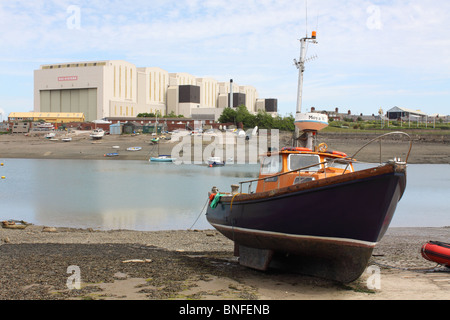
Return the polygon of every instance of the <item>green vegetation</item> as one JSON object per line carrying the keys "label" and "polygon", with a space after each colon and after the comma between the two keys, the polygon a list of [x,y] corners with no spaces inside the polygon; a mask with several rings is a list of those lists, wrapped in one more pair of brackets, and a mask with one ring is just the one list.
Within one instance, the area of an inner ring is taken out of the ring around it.
{"label": "green vegetation", "polygon": [[184,116],[182,115],[178,115],[178,116],[172,111],[171,113],[164,116],[161,116],[160,112],[158,111],[155,113],[140,113],[136,116],[139,117],[150,118],[154,118],[157,116],[163,118],[184,118]]}
{"label": "green vegetation", "polygon": [[442,120],[435,123],[426,123],[391,121],[382,123],[379,121],[355,121],[351,119],[344,118],[344,121],[334,121],[330,119],[328,127],[323,130],[323,132],[345,132],[352,133],[363,132],[367,133],[376,132],[378,133],[383,132],[397,131],[412,132],[424,134],[439,134],[446,135],[450,134],[450,123],[443,123]]}
{"label": "green vegetation", "polygon": [[244,105],[241,105],[236,108],[226,108],[221,115],[218,120],[219,123],[233,123],[237,125],[242,122],[245,129],[250,128],[257,126],[262,129],[278,129],[282,131],[294,131],[294,117],[290,115],[286,117],[282,117],[278,116],[274,117],[266,112],[264,111],[260,111],[255,115],[251,114]]}
{"label": "green vegetation", "polygon": [[[399,131],[412,132],[424,134],[435,134],[450,135],[450,123],[444,123],[441,119],[435,123],[426,123],[391,121],[382,123],[379,121],[363,121],[360,116],[355,120],[348,118],[344,118],[343,121],[333,121],[333,119],[329,119],[329,126],[323,130],[323,132],[350,133],[384,133],[392,131]],[[255,115],[251,114],[243,104],[235,108],[225,108],[221,116],[219,117],[218,122],[223,123],[233,123],[237,125],[242,122],[245,129],[257,126],[263,129],[278,129],[282,131],[294,131],[294,122],[295,118],[292,114],[288,116],[284,117],[279,116],[273,117],[266,112],[260,111]]]}

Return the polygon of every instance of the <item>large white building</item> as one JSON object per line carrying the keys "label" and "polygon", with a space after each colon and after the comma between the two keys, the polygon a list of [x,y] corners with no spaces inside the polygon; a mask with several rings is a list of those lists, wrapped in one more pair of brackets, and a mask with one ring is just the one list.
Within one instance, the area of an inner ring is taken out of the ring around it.
{"label": "large white building", "polygon": [[198,78],[188,73],[170,73],[160,68],[154,67],[137,68],[134,64],[120,60],[65,63],[43,65],[34,72],[34,112],[83,112],[87,121],[112,117],[135,117],[140,113],[158,113],[163,116],[172,113],[195,119],[212,119],[217,120],[224,108],[229,106],[231,87],[233,92],[233,107],[244,104],[251,113],[262,109],[272,113],[277,111],[277,99],[259,99],[257,89],[251,86],[240,86],[231,81],[222,82],[209,78]]}

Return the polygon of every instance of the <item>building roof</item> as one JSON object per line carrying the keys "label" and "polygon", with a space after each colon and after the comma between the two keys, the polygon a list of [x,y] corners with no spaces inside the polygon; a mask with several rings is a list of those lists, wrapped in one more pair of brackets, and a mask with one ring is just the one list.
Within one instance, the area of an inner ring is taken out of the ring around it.
{"label": "building roof", "polygon": [[419,110],[414,110],[406,108],[396,106],[388,110],[387,113],[394,112],[406,112],[411,114],[423,116],[427,116],[427,114]]}
{"label": "building roof", "polygon": [[82,113],[76,113],[54,112],[11,112],[9,115],[10,118],[14,117],[15,118],[84,118],[84,114]]}

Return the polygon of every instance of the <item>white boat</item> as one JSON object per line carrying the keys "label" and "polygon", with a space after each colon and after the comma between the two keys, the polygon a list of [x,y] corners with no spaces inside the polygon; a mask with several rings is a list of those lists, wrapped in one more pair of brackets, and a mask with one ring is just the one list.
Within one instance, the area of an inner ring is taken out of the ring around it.
{"label": "white boat", "polygon": [[46,122],[44,123],[39,123],[37,126],[37,128],[41,129],[45,129],[52,130],[54,129],[54,125],[52,123],[48,123]]}
{"label": "white boat", "polygon": [[50,132],[44,136],[46,137],[44,138],[49,139],[53,139],[55,137],[56,133],[54,132]]}
{"label": "white boat", "polygon": [[131,147],[127,148],[127,151],[139,151],[143,148],[141,147]]}
{"label": "white boat", "polygon": [[93,139],[99,139],[103,138],[103,137],[105,133],[105,131],[103,129],[99,128],[97,129],[95,129],[91,132],[90,137]]}
{"label": "white boat", "polygon": [[225,161],[221,161],[223,160],[219,157],[213,156],[215,157],[209,157],[207,160],[208,167],[209,166],[211,167],[216,166],[223,166],[225,165]]}
{"label": "white boat", "polygon": [[152,162],[172,162],[176,160],[176,158],[172,158],[171,156],[167,155],[160,155],[157,157],[151,157],[150,160]]}
{"label": "white boat", "polygon": [[70,137],[66,137],[61,139],[63,142],[68,142],[72,141],[72,138]]}

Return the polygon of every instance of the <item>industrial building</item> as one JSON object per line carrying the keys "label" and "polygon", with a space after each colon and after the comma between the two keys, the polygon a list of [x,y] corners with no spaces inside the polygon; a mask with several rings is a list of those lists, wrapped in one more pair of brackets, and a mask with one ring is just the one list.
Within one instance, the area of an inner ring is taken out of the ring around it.
{"label": "industrial building", "polygon": [[211,78],[199,78],[187,73],[170,73],[160,68],[154,67],[137,68],[134,64],[120,60],[99,61],[66,63],[43,65],[39,69],[34,71],[34,112],[83,113],[87,121],[112,117],[135,117],[140,113],[158,113],[162,116],[170,114],[181,115],[188,118],[204,120],[209,119],[217,120],[224,109],[232,103],[232,107],[244,104],[250,112],[256,113],[259,109],[276,114],[277,110],[276,99],[259,99],[257,89],[251,86],[242,86],[230,81],[221,82]]}
{"label": "industrial building", "polygon": [[58,123],[56,124],[75,122],[84,122],[85,118],[83,113],[72,113],[50,112],[13,112],[9,114],[8,119],[9,122],[35,122],[42,121],[52,123]]}

